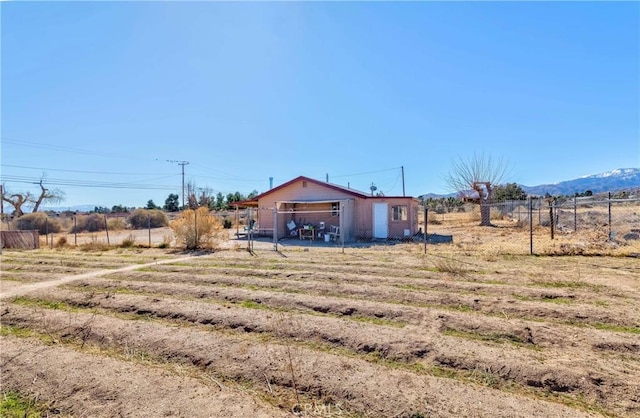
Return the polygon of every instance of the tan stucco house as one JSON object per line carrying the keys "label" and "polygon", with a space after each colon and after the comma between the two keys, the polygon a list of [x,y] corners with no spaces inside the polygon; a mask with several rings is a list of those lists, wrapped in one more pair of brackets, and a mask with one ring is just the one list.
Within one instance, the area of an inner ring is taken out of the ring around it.
{"label": "tan stucco house", "polygon": [[[300,176],[244,202],[239,202],[241,206],[257,208],[257,219],[260,233],[272,234],[277,238],[284,237],[326,239],[325,235],[337,232],[340,240],[351,242],[356,240],[397,238],[402,239],[411,237],[418,232],[418,202],[416,198],[401,196],[372,196],[356,190],[302,176]],[[316,231],[309,233],[308,228]]]}

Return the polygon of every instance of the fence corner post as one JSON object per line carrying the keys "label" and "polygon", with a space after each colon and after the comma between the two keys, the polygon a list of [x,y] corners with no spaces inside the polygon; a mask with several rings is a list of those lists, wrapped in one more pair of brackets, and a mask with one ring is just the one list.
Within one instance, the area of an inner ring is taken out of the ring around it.
{"label": "fence corner post", "polygon": [[529,221],[530,241],[530,255],[533,255],[533,200],[530,196],[529,199]]}

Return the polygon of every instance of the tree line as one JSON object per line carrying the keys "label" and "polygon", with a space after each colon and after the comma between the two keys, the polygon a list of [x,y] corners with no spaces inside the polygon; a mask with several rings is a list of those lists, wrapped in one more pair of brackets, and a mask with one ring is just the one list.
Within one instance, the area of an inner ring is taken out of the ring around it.
{"label": "tree line", "polygon": [[[210,210],[214,210],[218,211],[233,208],[235,202],[251,199],[258,195],[258,191],[255,190],[247,195],[242,194],[238,191],[224,195],[220,192],[214,195],[203,193],[198,195],[194,194],[189,194],[186,199],[184,207],[181,205],[180,196],[174,193],[169,194],[163,205],[156,204],[151,198],[142,209],[157,210],[162,210],[168,212],[176,212],[187,209],[196,209],[204,207]],[[129,207],[121,205],[115,205],[110,208],[101,206],[94,207],[93,213],[130,213],[137,209],[136,207]]]}

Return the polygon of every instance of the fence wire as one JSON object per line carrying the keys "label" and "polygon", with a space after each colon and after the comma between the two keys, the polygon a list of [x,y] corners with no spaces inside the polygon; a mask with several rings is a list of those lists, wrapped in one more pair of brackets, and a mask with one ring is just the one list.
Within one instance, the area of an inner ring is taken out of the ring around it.
{"label": "fence wire", "polygon": [[[318,234],[313,242],[306,240],[302,241],[299,234],[285,242],[278,237],[278,242],[287,245],[303,244],[307,246],[323,246],[339,248],[369,244],[373,241],[378,245],[412,242],[424,246],[424,250],[436,255],[436,249],[450,253],[459,252],[478,255],[486,254],[589,255],[615,255],[640,257],[640,198],[592,197],[546,199],[538,198],[492,203],[489,210],[491,226],[480,226],[481,211],[479,206],[470,203],[462,205],[418,207],[415,211],[420,232],[411,236],[403,235],[384,240],[360,239],[346,243],[334,241],[325,242],[322,235]],[[127,219],[123,215],[101,215],[99,220],[108,228],[102,230],[77,236],[73,232],[76,216],[58,216],[56,221],[61,223],[62,229],[54,235],[48,233],[42,237],[42,245],[51,246],[62,237],[71,245],[90,243],[120,245],[126,241],[137,245],[168,246],[173,238],[170,232],[165,231],[121,229]],[[255,249],[273,249],[273,234],[264,234],[265,230],[247,226],[256,215],[249,211],[241,218],[235,219],[236,226],[229,230],[231,238],[238,239],[242,231],[252,232],[248,243],[240,239],[228,246],[248,246],[253,251],[254,238],[264,245],[257,245]],[[16,221],[10,226],[7,218],[3,230],[22,229]]]}
{"label": "fence wire", "polygon": [[478,206],[468,205],[458,207],[455,212],[449,212],[440,207],[428,212],[428,221],[426,225],[429,235],[447,234],[452,236],[453,244],[465,251],[489,252],[509,254],[588,255],[631,255],[640,256],[640,199],[620,199],[589,197],[591,198],[549,199],[542,198],[494,203],[490,205],[491,226],[480,227],[480,210]]}

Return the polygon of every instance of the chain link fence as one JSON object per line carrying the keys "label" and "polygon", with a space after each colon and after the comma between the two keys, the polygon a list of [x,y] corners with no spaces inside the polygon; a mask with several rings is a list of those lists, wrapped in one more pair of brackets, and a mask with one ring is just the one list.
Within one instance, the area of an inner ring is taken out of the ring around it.
{"label": "chain link fence", "polygon": [[631,255],[640,256],[640,198],[616,199],[607,196],[603,197],[563,198],[535,198],[519,201],[509,201],[490,204],[491,227],[480,227],[480,209],[478,205],[468,204],[457,207],[455,211],[447,211],[442,208],[427,209],[427,237],[443,234],[452,236],[454,245],[467,252],[488,252],[508,254],[571,255]]}

